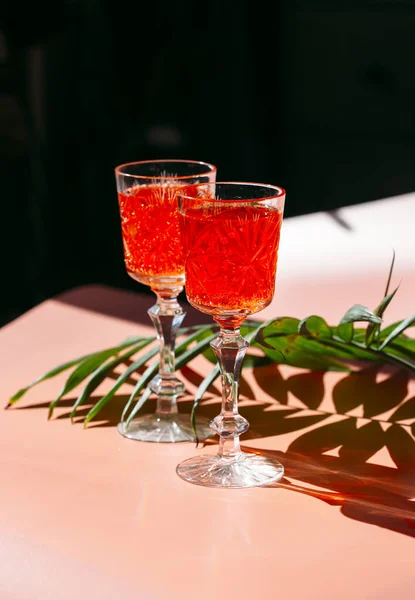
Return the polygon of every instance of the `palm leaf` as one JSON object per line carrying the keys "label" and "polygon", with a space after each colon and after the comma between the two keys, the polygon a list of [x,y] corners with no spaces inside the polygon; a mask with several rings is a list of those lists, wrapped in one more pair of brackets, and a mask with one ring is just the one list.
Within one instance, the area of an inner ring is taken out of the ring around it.
{"label": "palm leaf", "polygon": [[36,385],[46,380],[54,377],[73,366],[78,364],[87,357],[93,355],[88,355],[69,361],[52,369],[44,374],[35,379],[35,380],[23,388],[17,391],[9,400],[6,409],[15,404],[25,393]]}
{"label": "palm leaf", "polygon": [[[112,371],[118,365],[127,360],[149,342],[146,339],[145,341],[137,345],[110,361],[103,364],[94,371],[73,406],[71,414],[72,419],[77,408],[85,402],[106,377],[108,373]],[[50,419],[51,414],[49,416]]]}
{"label": "palm leaf", "polygon": [[[50,379],[69,369],[74,366],[87,361],[89,359],[93,361],[95,356],[96,357],[100,356],[104,351],[99,351],[85,355],[62,364],[50,370],[37,378],[32,382],[17,392],[11,397],[6,406],[7,409],[14,404],[25,394],[32,388],[43,381]],[[116,351],[132,345],[143,338],[131,337],[126,340],[118,346],[108,350],[112,350],[114,355]],[[79,383],[83,380],[81,379]]]}
{"label": "palm leaf", "polygon": [[[131,374],[135,372],[141,365],[142,359],[140,358],[133,362],[117,379],[115,384],[107,394],[101,398],[99,402],[95,405],[94,409],[96,414],[109,402],[116,392],[118,390]],[[156,339],[154,338],[150,338],[142,342],[137,350],[137,351],[142,349],[151,343]],[[74,406],[70,415],[70,418],[73,419],[76,413],[77,407],[78,406]],[[157,349],[154,351],[157,352]]]}
{"label": "palm leaf", "polygon": [[[159,365],[159,360],[157,362],[147,368],[135,386],[131,395],[123,410],[121,417],[121,421],[123,422],[133,402],[142,389],[150,380],[153,375],[157,372]],[[210,326],[201,326],[193,330],[195,331],[176,347],[176,356],[180,354],[180,352],[184,350],[194,341],[198,340]],[[141,367],[149,360],[159,352],[158,347],[142,357],[137,368]]]}
{"label": "palm leaf", "polygon": [[413,315],[402,321],[393,329],[382,343],[379,350],[383,350],[388,344],[396,338],[407,328],[415,324],[415,315]]}
{"label": "palm leaf", "polygon": [[196,445],[200,443],[197,435],[196,420],[196,410],[203,396],[212,383],[219,377],[220,373],[220,368],[218,363],[209,374],[203,380],[199,386],[196,393],[191,413],[191,424],[193,432],[195,437]]}
{"label": "palm leaf", "polygon": [[[54,409],[61,399],[75,388],[98,368],[102,365],[112,356],[118,353],[127,346],[125,345],[120,345],[95,354],[87,358],[80,363],[77,368],[73,371],[55,400],[50,403],[48,416],[49,420],[52,416]],[[134,347],[138,349],[141,347],[142,343],[135,346]]]}
{"label": "palm leaf", "polygon": [[[217,336],[216,332],[198,342],[194,347],[193,347],[180,354],[180,346],[177,348],[178,352],[178,357],[176,363],[176,368],[179,369],[184,366],[198,355],[202,353],[210,343]],[[154,365],[145,372],[133,391],[128,402],[129,406],[143,387],[147,384],[153,373],[156,373],[156,365]],[[137,402],[136,405],[131,412],[126,421],[126,428],[128,426],[143,404]],[[182,346],[186,345],[187,341],[183,342]]]}

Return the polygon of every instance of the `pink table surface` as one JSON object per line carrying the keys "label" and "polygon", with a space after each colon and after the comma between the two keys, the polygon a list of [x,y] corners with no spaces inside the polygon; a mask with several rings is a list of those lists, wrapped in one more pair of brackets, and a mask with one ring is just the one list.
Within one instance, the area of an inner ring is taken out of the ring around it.
{"label": "pink table surface", "polygon": [[[350,376],[342,374],[310,374],[297,369],[268,367],[245,373],[240,408],[252,425],[243,445],[279,458],[286,466],[286,478],[277,486],[244,490],[218,490],[192,486],[175,475],[176,463],[198,452],[216,452],[215,443],[197,451],[193,444],[151,444],[132,442],[121,437],[114,428],[131,385],[122,388],[116,400],[85,431],[79,423],[71,425],[67,417],[76,392],[71,393],[51,422],[46,421],[47,405],[61,388],[63,377],[47,381],[32,390],[14,409],[0,412],[0,600],[76,599],[206,599],[218,595],[249,599],[408,599],[414,598],[415,534],[415,382],[399,371]],[[116,343],[131,334],[152,332],[145,312],[153,298],[90,285],[41,304],[0,331],[2,399],[4,403],[19,388],[49,368],[75,356]],[[283,313],[301,317],[317,311],[334,324],[354,301],[374,307],[383,291],[386,270],[381,259],[379,268],[360,266],[343,277],[334,269],[323,268],[314,280],[293,269],[291,279],[285,266],[273,305],[257,317],[263,319]],[[390,322],[414,312],[415,265],[407,260],[395,277],[405,279],[385,321]],[[189,390],[181,405],[188,412],[199,374],[207,373],[208,365],[201,358],[181,373]],[[219,407],[217,397],[210,395],[199,413],[214,417]],[[189,311],[188,324],[204,317]],[[98,391],[98,397],[109,385],[108,380]]]}

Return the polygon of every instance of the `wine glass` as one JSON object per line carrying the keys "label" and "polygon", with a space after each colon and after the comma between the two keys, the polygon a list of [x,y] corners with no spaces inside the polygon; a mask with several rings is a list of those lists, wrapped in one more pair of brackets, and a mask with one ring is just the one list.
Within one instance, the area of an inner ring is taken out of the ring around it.
{"label": "wine glass", "polygon": [[220,327],[220,333],[211,345],[220,366],[222,381],[222,412],[210,422],[212,430],[219,435],[219,450],[217,455],[202,455],[191,458],[178,465],[177,472],[182,479],[203,486],[227,488],[240,488],[264,485],[281,479],[285,470],[280,463],[260,455],[241,451],[239,438],[249,427],[248,421],[238,413],[238,387],[241,368],[248,344],[240,334],[240,326],[247,316],[262,311],[272,300],[274,292],[278,249],[286,193],[282,188],[264,184],[231,182],[192,186],[178,193],[180,221],[185,261],[186,293],[189,303],[202,312],[212,315]]}
{"label": "wine glass", "polygon": [[182,160],[152,160],[125,164],[115,169],[126,270],[132,278],[151,287],[157,298],[156,304],[149,309],[148,313],[156,329],[159,342],[159,371],[149,384],[149,388],[157,395],[157,406],[155,414],[134,419],[128,426],[122,421],[118,426],[118,431],[130,439],[155,442],[171,442],[192,441],[194,437],[189,418],[178,414],[177,397],[184,392],[184,383],[175,376],[175,341],[178,330],[186,314],[176,299],[185,284],[184,261],[180,237],[177,201],[177,193],[184,186],[191,184],[215,182],[216,166],[202,162]]}

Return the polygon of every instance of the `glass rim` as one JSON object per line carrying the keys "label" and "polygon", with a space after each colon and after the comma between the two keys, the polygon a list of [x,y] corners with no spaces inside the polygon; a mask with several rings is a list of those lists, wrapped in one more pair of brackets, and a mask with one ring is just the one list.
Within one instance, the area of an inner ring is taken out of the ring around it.
{"label": "glass rim", "polygon": [[123,171],[124,168],[139,165],[146,165],[162,163],[169,163],[174,164],[174,163],[198,165],[205,167],[205,170],[195,173],[187,175],[172,176],[168,179],[177,180],[190,179],[211,174],[217,172],[217,167],[213,164],[202,161],[179,159],[149,159],[151,160],[136,161],[124,163],[115,167],[115,171],[116,175],[129,177],[138,179],[159,180],[165,180],[167,176],[157,175],[142,175],[130,173]]}
{"label": "glass rim", "polygon": [[[272,200],[284,198],[286,194],[286,190],[280,186],[256,182],[223,181],[218,182],[212,182],[189,184],[189,186],[185,186],[185,189],[192,188],[206,188],[206,186],[240,186],[238,187],[247,186],[261,188],[265,188],[277,192],[273,195],[255,198],[251,197],[243,198],[229,198],[225,199],[221,198],[206,198],[206,202],[217,203],[227,203],[231,202],[236,203],[259,202],[268,200]],[[177,192],[179,199],[189,199],[187,200],[200,201],[205,199],[201,196],[194,196],[188,195],[180,190]]]}

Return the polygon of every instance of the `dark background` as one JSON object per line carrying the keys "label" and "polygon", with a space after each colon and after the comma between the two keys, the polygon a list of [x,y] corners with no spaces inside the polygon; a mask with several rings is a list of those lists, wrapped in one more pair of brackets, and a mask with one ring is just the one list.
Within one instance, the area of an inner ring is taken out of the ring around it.
{"label": "dark background", "polygon": [[207,3],[186,1],[129,2],[104,0],[40,0],[33,4],[4,0],[0,6],[0,86],[1,264],[0,325],[46,298],[77,285],[99,282],[136,291],[141,286],[129,279],[124,270],[113,167],[123,162],[155,158],[182,158],[208,161],[218,165],[218,180],[263,181],[287,188],[286,216],[309,213],[413,191],[415,187],[415,1],[386,0],[314,1],[284,0],[265,2],[213,0]]}

